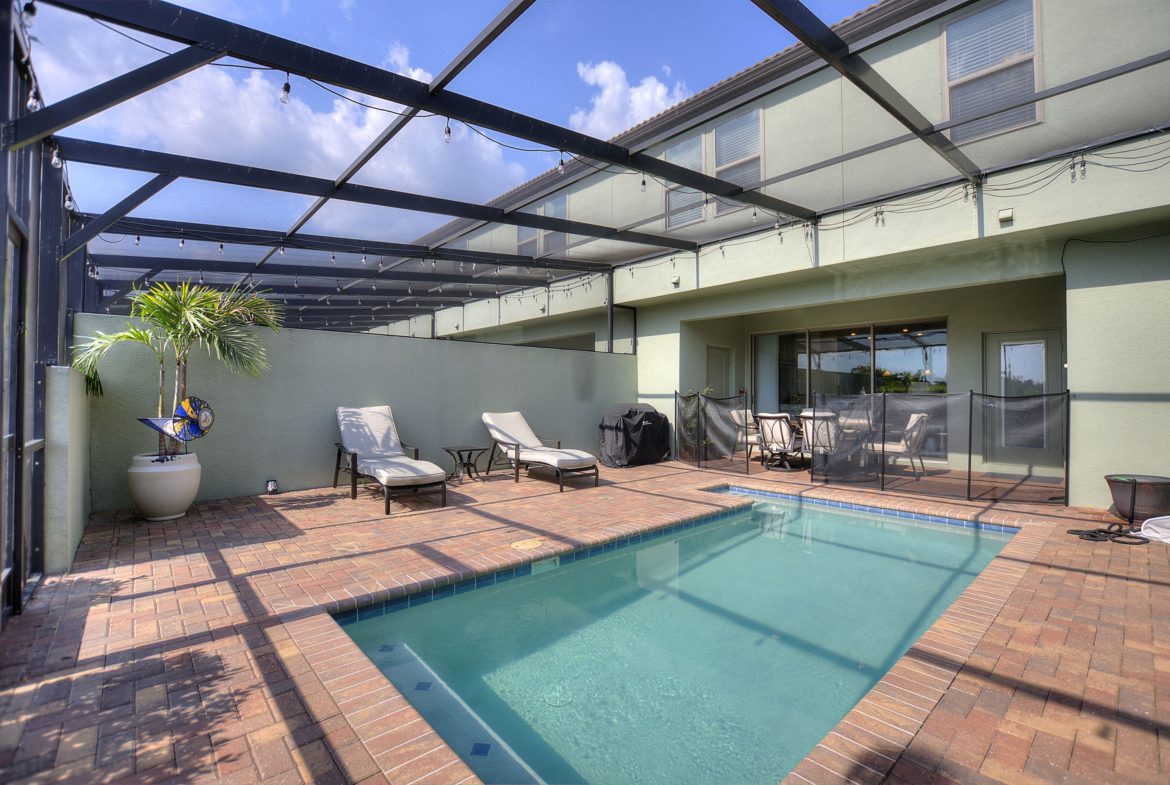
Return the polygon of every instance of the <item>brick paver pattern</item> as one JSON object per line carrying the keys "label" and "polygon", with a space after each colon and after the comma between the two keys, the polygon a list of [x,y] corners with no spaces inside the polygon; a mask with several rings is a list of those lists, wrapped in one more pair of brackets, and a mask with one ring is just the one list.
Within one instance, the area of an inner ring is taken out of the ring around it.
{"label": "brick paver pattern", "polygon": [[[378,493],[364,487],[354,501],[345,489],[323,489],[201,503],[177,522],[145,523],[128,511],[92,516],[71,573],[46,579],[24,614],[11,620],[0,634],[0,782],[155,783],[451,783],[479,781],[338,627],[328,613],[440,585],[750,502],[702,490],[729,483],[1021,526],[1022,530],[904,657],[785,779],[786,783],[1118,783],[1170,783],[1170,547],[1158,544],[1136,547],[1079,541],[1064,529],[1097,525],[1105,514],[1057,507],[992,506],[811,485],[804,474],[765,473],[742,477],[672,464],[602,472],[602,487],[570,479],[563,495],[539,470],[516,485],[509,475],[452,487],[447,508],[437,509],[433,493],[407,497],[387,519]],[[536,539],[539,547],[518,551],[511,544]]]}

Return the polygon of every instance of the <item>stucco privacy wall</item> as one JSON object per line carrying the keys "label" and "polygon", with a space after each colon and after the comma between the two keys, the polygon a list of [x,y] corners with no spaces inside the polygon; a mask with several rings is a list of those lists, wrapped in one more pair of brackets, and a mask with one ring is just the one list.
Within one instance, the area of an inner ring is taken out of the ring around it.
{"label": "stucco privacy wall", "polygon": [[[1164,343],[1170,331],[1170,229],[1166,224],[1093,239],[1093,244],[1071,241],[1066,250],[1069,385],[1072,395],[1070,487],[1072,505],[1107,507],[1111,499],[1102,476],[1111,473],[1139,473],[1170,476],[1170,353]],[[1123,242],[1160,233],[1151,239]]]}
{"label": "stucco privacy wall", "polygon": [[[522,410],[537,433],[596,453],[597,427],[604,411],[615,403],[636,399],[636,358],[621,355],[320,331],[284,330],[279,334],[263,333],[272,369],[259,379],[235,377],[203,355],[191,361],[189,393],[207,399],[217,414],[213,431],[194,445],[203,466],[200,500],[263,492],[266,479],[276,479],[284,490],[330,485],[338,435],[334,408],[339,405],[392,405],[402,441],[420,447],[423,458],[450,467],[442,445],[489,443],[479,415],[485,411]],[[155,440],[134,418],[153,415],[155,367],[149,351],[121,346],[104,359],[100,368],[107,395],[90,403],[90,455],[93,510],[106,510],[128,506],[125,472],[131,454],[151,450]],[[78,337],[121,329],[126,318],[79,313],[75,326]]]}
{"label": "stucco privacy wall", "polygon": [[90,511],[89,408],[81,375],[67,367],[48,367],[46,373],[46,488],[51,490],[45,494],[45,538],[44,547],[45,569],[46,573],[59,573],[69,570]]}

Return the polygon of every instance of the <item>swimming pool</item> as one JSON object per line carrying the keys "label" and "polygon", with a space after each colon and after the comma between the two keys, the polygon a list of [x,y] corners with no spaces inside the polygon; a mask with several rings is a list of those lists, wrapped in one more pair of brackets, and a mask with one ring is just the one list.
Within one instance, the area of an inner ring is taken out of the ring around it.
{"label": "swimming pool", "polygon": [[690,525],[622,547],[604,547],[442,589],[339,617],[346,631],[484,782],[737,783],[778,781],[830,730],[928,627],[1009,540],[1012,533],[876,515],[777,498],[700,525]]}

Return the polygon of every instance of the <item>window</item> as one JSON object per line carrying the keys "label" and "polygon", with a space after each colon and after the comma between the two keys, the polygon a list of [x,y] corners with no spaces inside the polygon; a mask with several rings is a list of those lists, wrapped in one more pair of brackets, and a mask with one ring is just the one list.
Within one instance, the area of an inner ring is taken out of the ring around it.
{"label": "window", "polygon": [[[567,234],[562,232],[542,231],[543,253],[547,255],[563,251],[567,245]],[[561,194],[546,201],[543,206],[543,214],[547,217],[553,217],[563,219],[567,219],[567,195]]]}
{"label": "window", "polygon": [[[756,185],[761,179],[760,136],[760,114],[758,110],[753,110],[729,119],[715,127],[715,177],[746,187]],[[742,208],[743,203],[716,199],[716,214],[722,214]]]}
{"label": "window", "polygon": [[538,246],[537,231],[535,228],[523,226],[517,226],[517,254],[521,255],[534,257],[538,255]]}
{"label": "window", "polygon": [[[542,254],[546,255],[563,251],[567,245],[567,233],[543,230],[522,226],[517,226],[517,254],[535,257]],[[548,199],[540,205],[537,211],[538,215],[563,219],[567,218],[567,195],[562,194]]]}
{"label": "window", "polygon": [[[1035,54],[1033,0],[1002,0],[975,13],[958,19],[946,26],[946,59],[949,117],[953,120],[976,116],[999,104],[1032,95],[1035,91]],[[1034,122],[1037,118],[1036,104],[1029,104],[952,128],[952,141],[959,143]]]}
{"label": "window", "polygon": [[[672,186],[667,188],[665,199],[666,228],[670,229],[703,220],[704,214],[704,197],[700,192],[684,187]],[[699,172],[703,172],[702,138],[700,134],[677,142],[665,149],[665,161]]]}

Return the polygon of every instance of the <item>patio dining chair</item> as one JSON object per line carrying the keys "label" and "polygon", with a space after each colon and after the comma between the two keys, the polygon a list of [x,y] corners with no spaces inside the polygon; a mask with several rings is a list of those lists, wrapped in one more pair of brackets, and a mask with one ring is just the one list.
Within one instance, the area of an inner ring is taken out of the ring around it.
{"label": "patio dining chair", "polygon": [[895,465],[899,458],[907,458],[914,473],[915,481],[920,478],[919,468],[915,463],[916,459],[921,466],[921,474],[927,473],[921,455],[925,439],[927,422],[929,418],[928,414],[921,412],[915,412],[910,415],[899,441],[882,443],[880,451],[888,459],[892,458]]}
{"label": "patio dining chair", "polygon": [[788,460],[788,456],[799,451],[799,441],[792,426],[790,416],[785,413],[760,413],[756,417],[759,428],[758,443],[760,448],[762,465],[766,470],[778,462],[785,468],[790,470],[793,468]]}
{"label": "patio dining chair", "polygon": [[391,515],[390,501],[391,489],[416,491],[427,488],[438,488],[440,495],[440,507],[446,506],[446,472],[435,464],[420,460],[418,448],[403,444],[399,438],[390,406],[372,406],[368,407],[337,407],[336,411],[341,439],[336,445],[337,453],[332,487],[337,487],[340,471],[347,471],[350,475],[350,499],[357,497],[357,483],[359,476],[368,478],[381,485],[385,499],[385,515]]}
{"label": "patio dining chair", "polygon": [[731,409],[729,415],[735,431],[735,440],[733,451],[747,449],[747,460],[750,461],[753,448],[759,444],[759,428],[756,422],[756,417],[751,412],[744,409]]}
{"label": "patio dining chair", "polygon": [[595,488],[599,485],[598,459],[590,453],[581,450],[561,448],[560,440],[547,440],[536,436],[520,411],[498,413],[484,412],[481,418],[494,442],[485,474],[489,474],[497,458],[497,452],[508,460],[513,468],[515,481],[519,482],[521,467],[544,466],[553,469],[557,475],[559,490],[563,492],[565,474],[593,472]]}

